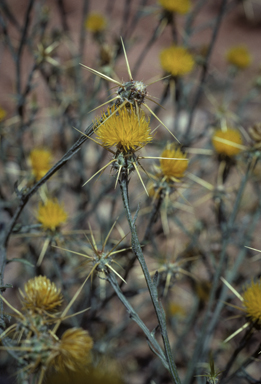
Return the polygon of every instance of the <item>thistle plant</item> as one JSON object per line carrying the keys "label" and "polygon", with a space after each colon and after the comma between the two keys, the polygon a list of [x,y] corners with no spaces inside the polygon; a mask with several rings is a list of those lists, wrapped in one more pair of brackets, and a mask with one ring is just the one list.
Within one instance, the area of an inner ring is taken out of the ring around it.
{"label": "thistle plant", "polygon": [[[151,384],[258,383],[260,376],[260,245],[261,192],[260,187],[260,75],[258,67],[258,53],[253,42],[255,29],[247,27],[256,4],[223,0],[213,5],[205,0],[187,1],[176,0],[105,2],[83,1],[81,6],[62,1],[52,2],[30,0],[22,5],[1,1],[2,95],[0,111],[0,358],[0,376],[22,384],[101,382],[117,384],[141,382]],[[238,21],[246,15],[243,32]]]}

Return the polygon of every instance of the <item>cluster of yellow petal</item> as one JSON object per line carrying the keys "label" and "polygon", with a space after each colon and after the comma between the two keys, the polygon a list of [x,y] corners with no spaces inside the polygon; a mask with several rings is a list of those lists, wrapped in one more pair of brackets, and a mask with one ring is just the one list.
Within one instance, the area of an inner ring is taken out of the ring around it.
{"label": "cluster of yellow petal", "polygon": [[42,225],[45,229],[49,229],[53,231],[61,224],[66,222],[67,218],[67,214],[61,205],[56,200],[48,199],[45,203],[45,204],[40,203],[39,206],[38,210],[37,219]]}
{"label": "cluster of yellow petal", "polygon": [[242,141],[242,137],[239,131],[235,129],[229,128],[228,127],[226,131],[224,131],[220,129],[215,131],[215,132],[212,138],[212,143],[217,153],[231,157],[236,155],[241,151]]}
{"label": "cluster of yellow petal", "polygon": [[175,12],[180,14],[184,14],[188,13],[191,8],[191,1],[189,0],[159,0],[159,4],[166,10],[170,12]]}
{"label": "cluster of yellow petal", "polygon": [[1,106],[0,108],[0,121],[4,120],[4,118],[5,118],[7,113],[6,112]]}
{"label": "cluster of yellow petal", "polygon": [[57,350],[54,358],[52,363],[56,369],[62,372],[68,369],[72,371],[78,371],[85,368],[91,359],[90,352],[93,346],[93,340],[89,335],[88,331],[84,330],[81,328],[71,328],[64,332],[57,346]]}
{"label": "cluster of yellow petal", "polygon": [[97,13],[94,12],[89,14],[85,21],[85,28],[91,32],[96,33],[100,32],[104,30],[106,26],[106,20],[104,16],[98,13]]}
{"label": "cluster of yellow petal", "polygon": [[29,157],[32,169],[33,174],[35,178],[37,181],[41,179],[48,171],[51,168],[52,156],[51,152],[47,150],[43,149],[35,149],[30,152],[30,153]]}
{"label": "cluster of yellow petal", "polygon": [[96,132],[97,137],[101,142],[104,147],[109,147],[116,146],[118,149],[126,151],[135,151],[137,148],[142,147],[149,143],[153,139],[149,125],[150,121],[145,117],[145,113],[140,110],[139,112],[139,116],[137,116],[136,112],[132,106],[129,108],[120,108],[118,112],[115,114],[115,107],[108,109],[109,119],[104,112],[103,118],[104,122],[99,127]]}
{"label": "cluster of yellow petal", "polygon": [[261,324],[261,279],[259,279],[259,280],[255,282],[253,280],[249,286],[245,288],[245,290],[242,295],[243,299],[243,304],[245,308],[247,315],[253,322],[258,321],[259,324]]}
{"label": "cluster of yellow petal", "polygon": [[244,69],[248,67],[251,63],[252,59],[249,51],[246,46],[242,45],[238,46],[236,46],[232,48],[228,51],[226,56],[227,60],[228,63],[233,65],[240,69]]}
{"label": "cluster of yellow petal", "polygon": [[56,285],[49,280],[46,276],[38,276],[31,279],[26,283],[24,287],[25,293],[20,291],[22,297],[21,301],[23,305],[23,307],[37,313],[42,312],[52,312],[56,310],[61,304],[63,300],[63,296],[60,292],[60,289],[57,289]]}
{"label": "cluster of yellow petal", "polygon": [[183,153],[179,147],[178,147],[174,144],[168,144],[161,154],[161,157],[166,158],[172,159],[173,158],[179,158],[182,160],[176,160],[160,159],[160,167],[163,174],[166,178],[166,180],[168,180],[174,178],[182,178],[188,166],[188,161],[183,160],[186,159],[186,154]]}
{"label": "cluster of yellow petal", "polygon": [[174,76],[183,76],[192,71],[195,64],[193,57],[186,48],[179,46],[174,45],[170,47],[163,50],[160,55],[160,60],[162,68],[167,72],[168,72]]}

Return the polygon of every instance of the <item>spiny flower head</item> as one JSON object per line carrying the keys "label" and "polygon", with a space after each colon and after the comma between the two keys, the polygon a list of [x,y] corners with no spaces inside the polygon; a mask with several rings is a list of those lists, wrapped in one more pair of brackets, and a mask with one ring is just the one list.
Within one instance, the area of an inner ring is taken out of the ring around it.
{"label": "spiny flower head", "polygon": [[242,142],[242,138],[240,133],[237,129],[227,128],[227,130],[222,130],[220,129],[215,131],[214,135],[212,137],[212,143],[217,153],[220,154],[230,157],[237,155],[241,150]]}
{"label": "spiny flower head", "polygon": [[195,62],[192,55],[188,51],[185,47],[177,46],[174,45],[170,47],[163,50],[160,55],[160,60],[162,68],[167,72],[168,72],[174,76],[183,76],[190,72],[193,69]]}
{"label": "spiny flower head", "polygon": [[57,289],[56,285],[49,280],[46,276],[38,276],[31,279],[25,284],[24,289],[25,292],[19,291],[22,297],[21,301],[23,305],[23,307],[27,309],[37,313],[42,312],[52,312],[56,311],[61,304],[63,300],[62,294],[60,293],[60,289]]}
{"label": "spiny flower head", "polygon": [[180,14],[184,14],[188,13],[191,7],[191,1],[189,0],[159,0],[159,4],[166,10],[170,12],[175,12]]}
{"label": "spiny flower head", "polygon": [[96,132],[97,137],[101,142],[104,147],[108,147],[116,146],[120,150],[126,152],[130,151],[135,152],[137,148],[142,147],[149,143],[152,139],[151,131],[149,125],[150,121],[145,116],[144,112],[140,111],[138,117],[134,108],[131,104],[129,108],[122,108],[115,114],[115,107],[108,109],[109,119],[104,113],[103,119],[105,122],[100,125]]}
{"label": "spiny flower head", "polygon": [[0,105],[0,123],[3,119],[4,121],[4,117],[5,118],[7,113],[6,112]]}
{"label": "spiny flower head", "polygon": [[53,231],[57,229],[61,224],[66,222],[67,218],[67,214],[63,208],[62,205],[59,204],[57,200],[48,199],[44,204],[42,203],[39,204],[37,219],[43,225],[44,229],[48,229]]}
{"label": "spiny flower head", "polygon": [[[185,158],[186,160],[186,154],[182,152],[182,150],[174,144],[168,144],[164,150],[163,151],[161,155],[162,158],[169,158],[170,160],[166,159],[160,159],[160,167],[161,171],[166,178],[166,180],[169,180],[175,178],[182,178],[188,166],[188,161],[184,161]],[[171,160],[173,158],[179,158],[182,160]]]}
{"label": "spiny flower head", "polygon": [[254,322],[258,321],[257,322],[261,325],[261,279],[260,279],[255,282],[253,280],[250,285],[246,287],[242,295],[243,301],[243,305],[244,305],[247,316],[248,317]]}
{"label": "spiny flower head", "polygon": [[93,340],[89,335],[88,331],[81,328],[71,328],[64,332],[61,339],[57,345],[57,350],[54,356],[52,363],[58,371],[64,371],[68,369],[72,371],[78,371],[84,368],[91,360],[90,356],[90,352],[93,346]]}
{"label": "spiny flower head", "polygon": [[93,33],[97,33],[102,31],[105,29],[106,25],[106,21],[105,17],[102,14],[94,12],[89,14],[85,21],[85,28],[91,32]]}
{"label": "spiny flower head", "polygon": [[52,159],[52,155],[50,151],[49,150],[41,149],[35,149],[30,152],[30,153],[29,157],[32,169],[32,172],[34,176],[37,181],[41,179],[48,171],[51,167]]}
{"label": "spiny flower head", "polygon": [[226,57],[228,63],[231,64],[240,69],[244,69],[250,66],[252,59],[252,58],[249,51],[246,46],[242,45],[237,46],[233,47],[227,52]]}

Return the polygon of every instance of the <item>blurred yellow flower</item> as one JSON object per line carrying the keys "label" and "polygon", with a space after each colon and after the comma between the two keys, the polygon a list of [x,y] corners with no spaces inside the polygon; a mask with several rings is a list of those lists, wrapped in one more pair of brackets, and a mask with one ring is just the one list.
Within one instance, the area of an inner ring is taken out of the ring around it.
{"label": "blurred yellow flower", "polygon": [[72,371],[78,371],[85,368],[91,360],[90,352],[93,346],[93,340],[89,335],[88,331],[81,328],[71,328],[64,332],[58,345],[57,344],[57,349],[51,361],[52,365],[54,365],[56,369],[62,372],[68,369]]}
{"label": "blurred yellow flower", "polygon": [[32,169],[32,172],[38,182],[48,171],[51,167],[52,159],[52,155],[50,151],[49,150],[41,149],[35,149],[30,152],[30,153],[29,157]]}
{"label": "blurred yellow flower", "polygon": [[60,293],[60,289],[57,289],[56,285],[49,280],[46,276],[38,276],[31,279],[25,284],[24,288],[25,294],[20,290],[22,298],[21,300],[23,307],[34,312],[52,312],[56,311],[58,307],[62,304],[63,298],[62,294]]}
{"label": "blurred yellow flower", "polygon": [[3,119],[4,121],[4,117],[5,118],[7,114],[5,110],[1,107],[0,108],[0,123]]}
{"label": "blurred yellow flower", "polygon": [[246,314],[253,322],[257,321],[260,325],[261,323],[261,279],[260,279],[255,282],[253,280],[250,285],[246,287],[242,295],[243,301],[243,305],[245,308]]}
{"label": "blurred yellow flower", "polygon": [[[186,159],[186,154],[181,151],[181,149],[174,144],[168,144],[161,154],[161,157],[165,158],[169,158],[170,160],[166,159],[160,159],[160,168],[167,181],[174,178],[182,178],[188,166],[188,161],[183,160]],[[173,158],[179,158],[182,160],[171,160]]]}
{"label": "blurred yellow flower", "polygon": [[93,12],[89,14],[85,21],[85,28],[91,32],[96,33],[100,32],[104,30],[106,26],[106,21],[105,17],[101,14]]}
{"label": "blurred yellow flower", "polygon": [[228,63],[233,65],[240,69],[244,69],[250,66],[252,59],[252,58],[249,51],[247,47],[243,45],[233,47],[227,51],[226,58]]}
{"label": "blurred yellow flower", "polygon": [[160,60],[162,68],[167,72],[168,72],[174,76],[183,76],[192,71],[195,63],[193,57],[186,48],[179,46],[174,45],[170,47],[163,50],[160,55]]}
{"label": "blurred yellow flower", "polygon": [[67,214],[61,205],[55,200],[49,199],[44,203],[46,204],[40,203],[39,205],[37,218],[39,222],[43,225],[44,229],[49,229],[53,231],[61,224],[66,222],[67,218]]}
{"label": "blurred yellow flower", "polygon": [[108,109],[108,114],[112,114],[109,118],[104,114],[102,118],[105,122],[100,125],[96,132],[97,137],[101,142],[104,147],[108,147],[116,146],[118,150],[129,151],[136,151],[138,147],[142,147],[149,143],[152,139],[151,131],[149,126],[150,120],[145,118],[145,113],[140,110],[138,117],[134,109],[131,104],[130,108],[122,108],[118,110],[117,114],[115,113],[115,107]]}
{"label": "blurred yellow flower", "polygon": [[242,149],[242,138],[240,133],[237,129],[227,128],[226,132],[220,129],[215,131],[214,135],[212,137],[212,143],[217,153],[231,157],[237,155]]}
{"label": "blurred yellow flower", "polygon": [[191,8],[191,1],[189,0],[159,0],[159,4],[166,10],[170,12],[175,12],[180,14],[184,14],[188,13]]}

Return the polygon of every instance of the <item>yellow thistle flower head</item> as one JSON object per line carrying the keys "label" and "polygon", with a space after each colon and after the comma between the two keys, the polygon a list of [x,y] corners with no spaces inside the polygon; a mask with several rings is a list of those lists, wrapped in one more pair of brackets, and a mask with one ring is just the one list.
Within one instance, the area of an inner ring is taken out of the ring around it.
{"label": "yellow thistle flower head", "polygon": [[134,108],[131,104],[129,108],[122,108],[115,114],[115,107],[108,109],[109,118],[104,114],[102,118],[106,121],[100,125],[96,132],[97,137],[101,142],[104,147],[108,147],[116,146],[120,150],[126,152],[135,152],[137,148],[142,147],[149,143],[153,139],[149,125],[150,121],[145,117],[145,113],[140,110],[138,117]]}
{"label": "yellow thistle flower head", "polygon": [[48,171],[51,167],[52,159],[52,155],[50,151],[49,150],[41,149],[35,149],[30,152],[30,153],[29,157],[32,169],[32,172],[34,176],[37,181],[41,179]]}
{"label": "yellow thistle flower head", "polygon": [[44,204],[42,203],[39,204],[37,219],[42,225],[44,229],[48,229],[53,231],[57,229],[61,224],[66,222],[67,218],[67,214],[63,208],[62,205],[59,204],[57,200],[48,199]]}
{"label": "yellow thistle flower head", "polygon": [[171,12],[175,12],[180,14],[184,14],[188,13],[191,8],[191,1],[189,0],[159,0],[159,4],[161,5],[164,10]]}
{"label": "yellow thistle flower head", "polygon": [[247,47],[243,45],[233,47],[227,52],[226,57],[228,63],[231,64],[240,69],[244,69],[250,66],[252,59],[252,58],[249,51]]}
{"label": "yellow thistle flower head", "polygon": [[64,332],[60,341],[57,347],[57,351],[51,363],[55,366],[56,369],[62,372],[68,369],[72,371],[78,371],[84,369],[91,360],[90,352],[93,346],[93,340],[89,335],[88,331],[84,330],[81,328],[71,328]]}
{"label": "yellow thistle flower head", "polygon": [[247,316],[248,317],[254,322],[256,322],[257,321],[260,325],[261,323],[261,279],[255,282],[253,280],[250,285],[246,287],[242,295],[243,299],[243,305],[244,305]]}
{"label": "yellow thistle flower head", "polygon": [[[169,158],[170,160],[166,159],[160,159],[160,167],[161,171],[166,178],[167,182],[171,179],[182,178],[188,166],[188,161],[184,161],[185,158],[186,160],[186,154],[181,151],[181,149],[174,144],[168,144],[161,154],[161,157],[165,158]],[[182,160],[171,160],[173,158],[179,158]]]}
{"label": "yellow thistle flower head", "polygon": [[56,311],[58,307],[62,304],[63,298],[62,294],[60,293],[60,289],[57,289],[56,285],[49,280],[46,276],[38,276],[31,279],[25,284],[24,289],[25,292],[20,291],[22,297],[21,301],[23,305],[23,307],[27,309],[37,313],[46,312],[52,312]]}
{"label": "yellow thistle flower head", "polygon": [[7,114],[5,110],[0,106],[0,123],[3,119],[4,121],[4,117],[5,118]]}
{"label": "yellow thistle flower head", "polygon": [[89,14],[85,21],[85,28],[91,32],[93,33],[97,33],[102,32],[105,28],[107,23],[105,18],[102,14],[94,12]]}
{"label": "yellow thistle flower head", "polygon": [[195,64],[193,57],[186,48],[179,46],[174,45],[170,47],[163,50],[160,55],[160,60],[162,68],[167,72],[168,72],[174,76],[183,76],[192,71]]}
{"label": "yellow thistle flower head", "polygon": [[229,128],[228,127],[226,131],[224,131],[220,129],[215,131],[214,135],[212,137],[212,144],[218,154],[227,155],[225,156],[231,157],[236,155],[241,151],[242,141],[242,137],[239,131],[235,129]]}

